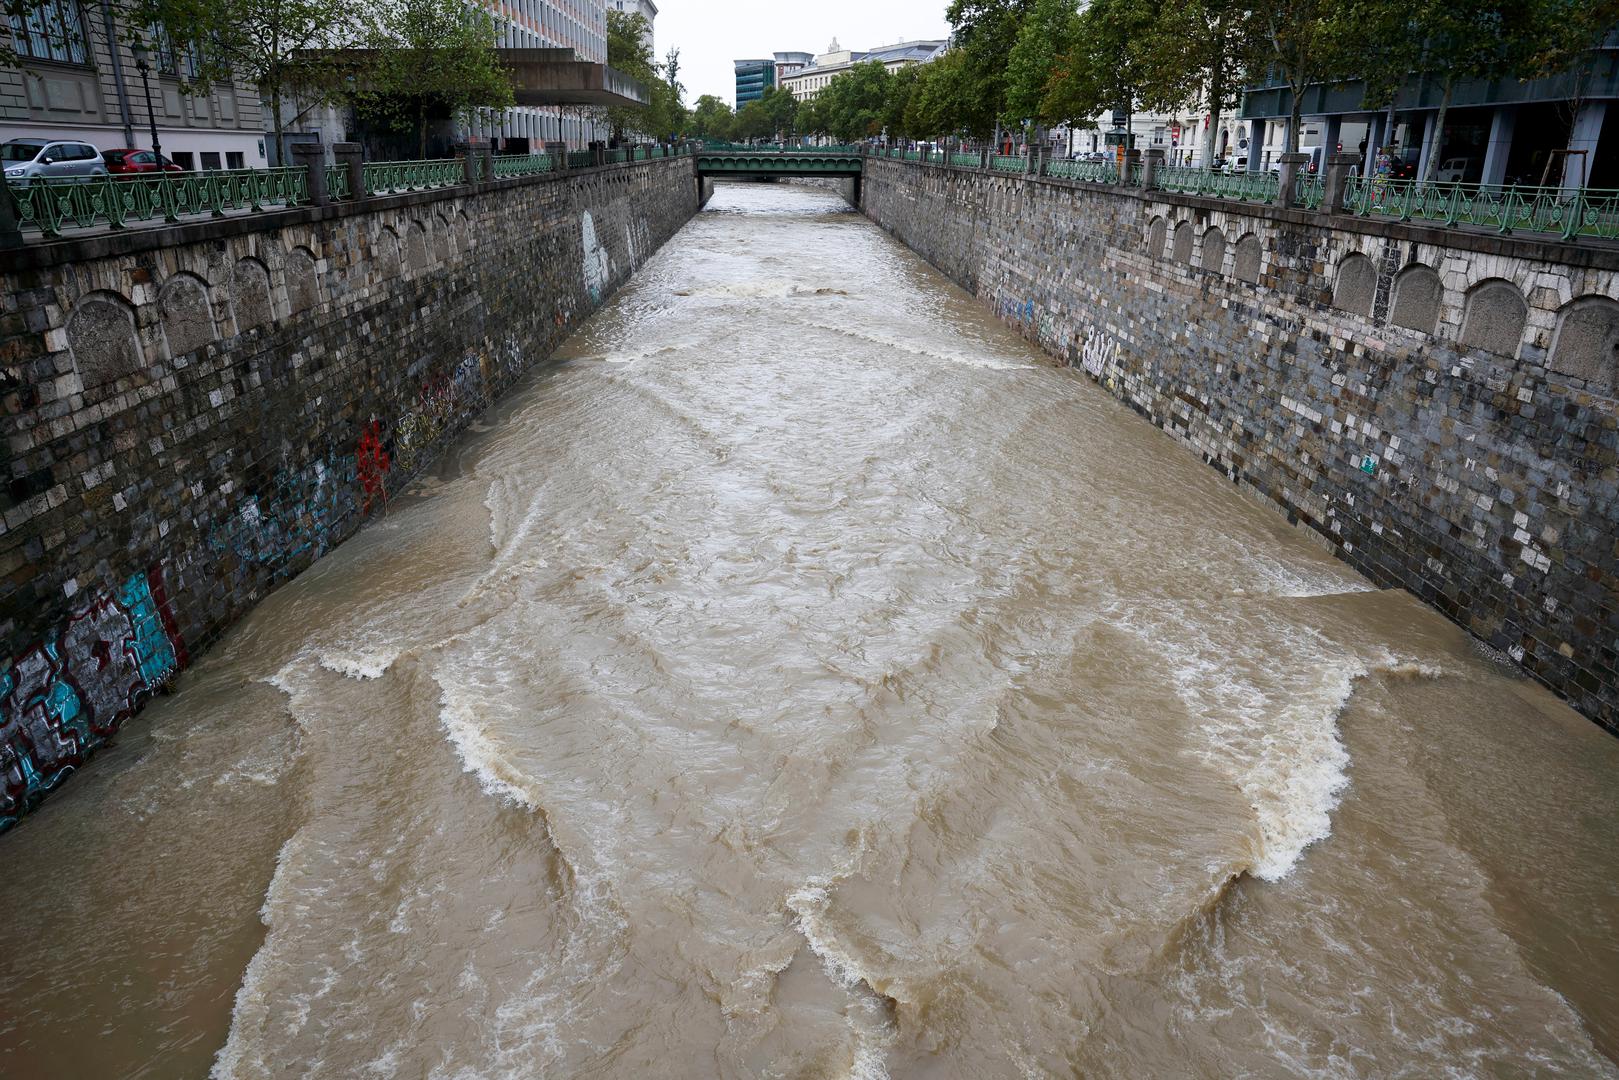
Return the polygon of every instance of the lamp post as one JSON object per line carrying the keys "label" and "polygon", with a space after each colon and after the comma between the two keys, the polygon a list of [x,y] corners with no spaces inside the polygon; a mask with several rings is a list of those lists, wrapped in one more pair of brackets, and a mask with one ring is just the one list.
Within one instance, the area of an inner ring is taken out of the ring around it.
{"label": "lamp post", "polygon": [[160,169],[162,156],[149,82],[150,65],[148,61],[148,51],[143,41],[137,39],[130,48],[135,58],[135,65],[141,77],[147,106],[153,153],[158,157]]}

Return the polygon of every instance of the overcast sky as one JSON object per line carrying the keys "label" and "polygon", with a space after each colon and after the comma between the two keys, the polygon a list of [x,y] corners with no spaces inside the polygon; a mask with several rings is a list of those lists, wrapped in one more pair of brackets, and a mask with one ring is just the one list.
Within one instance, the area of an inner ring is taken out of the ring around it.
{"label": "overcast sky", "polygon": [[660,11],[655,23],[656,48],[661,60],[671,46],[679,48],[681,56],[680,81],[685,85],[688,105],[704,94],[712,94],[734,106],[734,59],[766,58],[778,51],[824,52],[834,36],[845,49],[864,50],[905,40],[942,39],[948,34],[944,13],[949,0],[688,0],[654,0]]}

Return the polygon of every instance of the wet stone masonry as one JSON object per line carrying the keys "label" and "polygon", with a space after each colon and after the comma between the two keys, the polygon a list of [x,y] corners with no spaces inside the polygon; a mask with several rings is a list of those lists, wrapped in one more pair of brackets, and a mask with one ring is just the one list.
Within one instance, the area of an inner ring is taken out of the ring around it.
{"label": "wet stone masonry", "polygon": [[275,586],[293,577],[376,515],[459,431],[553,349],[695,213],[702,194],[689,157],[92,238],[0,252],[0,395],[4,402],[5,485],[0,507],[0,831],[66,778],[132,713]]}
{"label": "wet stone masonry", "polygon": [[1325,538],[1339,555],[1381,587],[1404,587],[1504,654],[1609,730],[1619,731],[1619,307],[1619,252],[1130,190],[867,159],[863,211],[1061,361],[1077,367],[1238,482]]}

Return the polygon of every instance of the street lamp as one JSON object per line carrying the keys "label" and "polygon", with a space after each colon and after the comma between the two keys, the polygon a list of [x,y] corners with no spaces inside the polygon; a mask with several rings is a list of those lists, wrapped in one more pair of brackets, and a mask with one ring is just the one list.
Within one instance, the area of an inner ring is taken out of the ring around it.
{"label": "street lamp", "polygon": [[159,160],[160,172],[162,156],[149,82],[150,65],[148,61],[148,50],[142,40],[138,39],[130,46],[135,59],[135,65],[141,77],[148,110],[152,149]]}

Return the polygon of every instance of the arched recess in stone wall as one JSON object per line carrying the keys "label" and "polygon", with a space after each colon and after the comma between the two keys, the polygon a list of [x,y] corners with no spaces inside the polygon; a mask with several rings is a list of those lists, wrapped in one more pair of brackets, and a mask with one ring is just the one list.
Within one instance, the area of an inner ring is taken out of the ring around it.
{"label": "arched recess in stone wall", "polygon": [[157,304],[165,345],[171,358],[187,355],[216,340],[217,332],[206,281],[194,274],[182,272],[174,275],[165,282],[158,296]]}
{"label": "arched recess in stone wall", "polygon": [[1239,280],[1252,284],[1258,284],[1262,275],[1263,253],[1262,243],[1256,234],[1248,233],[1239,239],[1235,248],[1234,274]]}
{"label": "arched recess in stone wall", "polygon": [[1418,263],[1407,266],[1395,279],[1390,321],[1395,325],[1429,334],[1435,330],[1443,297],[1443,285],[1436,271],[1427,265]]}
{"label": "arched recess in stone wall", "polygon": [[1376,293],[1377,273],[1375,266],[1367,256],[1357,253],[1351,253],[1343,258],[1339,264],[1333,291],[1333,306],[1341,310],[1370,316]]}
{"label": "arched recess in stone wall", "polygon": [[144,358],[138,336],[135,309],[123,296],[110,292],[93,292],[82,297],[75,305],[66,323],[66,333],[69,349],[82,383],[86,388],[100,385],[139,372],[144,366]]}
{"label": "arched recess in stone wall", "polygon": [[1459,341],[1463,348],[1477,349],[1515,358],[1521,346],[1528,314],[1528,304],[1521,290],[1512,282],[1502,279],[1489,279],[1476,285],[1467,295]]}
{"label": "arched recess in stone wall", "polygon": [[1155,217],[1151,221],[1148,232],[1147,246],[1149,255],[1156,259],[1164,256],[1167,240],[1167,221],[1162,217]]}
{"label": "arched recess in stone wall", "polygon": [[463,254],[469,252],[475,247],[477,238],[473,230],[469,216],[464,209],[456,212],[454,222],[456,229],[456,244],[458,252]]}
{"label": "arched recess in stone wall", "polygon": [[1182,221],[1176,227],[1174,234],[1172,259],[1177,263],[1187,265],[1191,264],[1194,242],[1194,226],[1188,221]]}
{"label": "arched recess in stone wall", "polygon": [[453,260],[456,253],[456,239],[452,222],[453,218],[442,213],[436,215],[434,234],[437,260],[446,264]]}
{"label": "arched recess in stone wall", "polygon": [[315,258],[312,252],[305,248],[299,247],[289,252],[285,262],[285,276],[287,296],[291,313],[296,314],[311,310],[319,305],[321,298]]}
{"label": "arched recess in stone wall", "polygon": [[429,249],[428,238],[425,227],[422,222],[413,220],[407,224],[405,248],[408,268],[414,272],[426,270],[429,264]]}
{"label": "arched recess in stone wall", "polygon": [[1572,301],[1561,309],[1549,364],[1553,371],[1583,379],[1597,387],[1608,390],[1619,389],[1619,302],[1604,296],[1583,296]]}
{"label": "arched recess in stone wall", "polygon": [[399,275],[402,263],[402,246],[400,238],[392,227],[384,225],[378,231],[375,238],[374,258],[377,273],[382,280],[392,279]]}
{"label": "arched recess in stone wall", "polygon": [[1201,267],[1212,274],[1223,274],[1226,248],[1225,234],[1218,226],[1205,230],[1202,239]]}
{"label": "arched recess in stone wall", "polygon": [[232,268],[229,289],[232,314],[237,335],[270,323],[275,316],[271,298],[268,268],[255,257],[244,257],[236,262]]}

